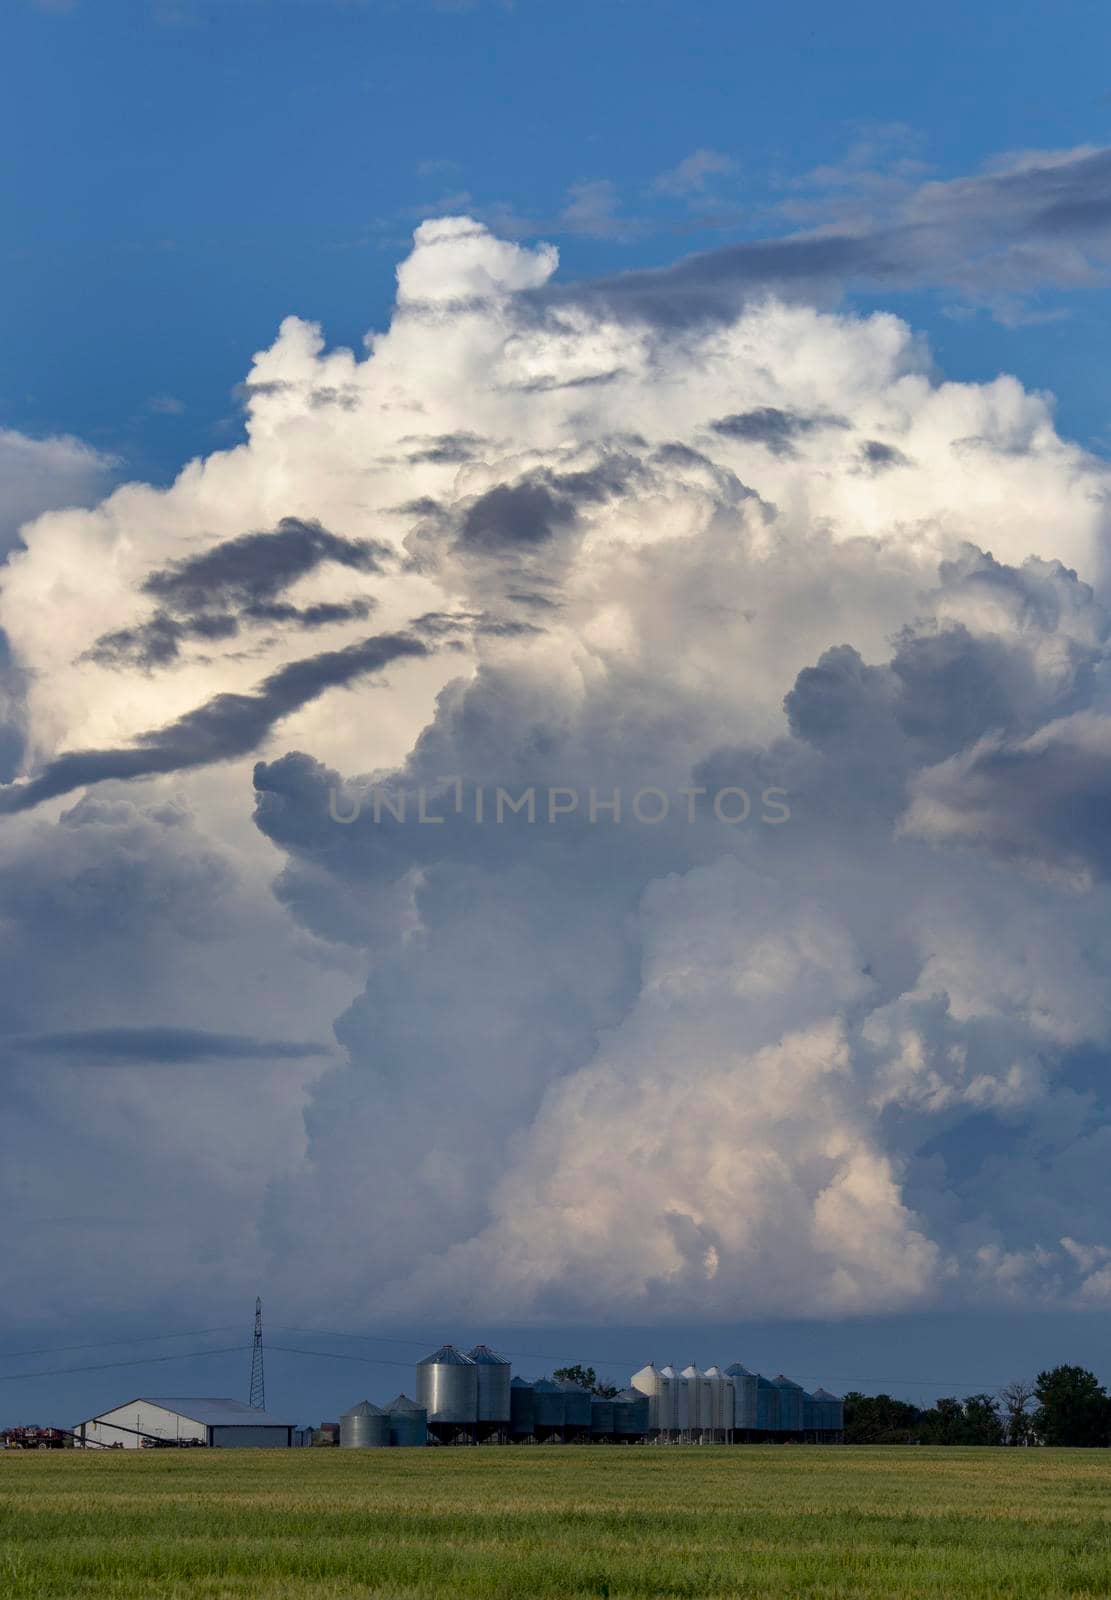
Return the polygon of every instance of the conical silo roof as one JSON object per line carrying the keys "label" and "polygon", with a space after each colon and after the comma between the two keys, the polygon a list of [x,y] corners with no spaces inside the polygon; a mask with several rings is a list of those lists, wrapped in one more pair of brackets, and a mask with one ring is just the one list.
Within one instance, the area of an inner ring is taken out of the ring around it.
{"label": "conical silo roof", "polygon": [[445,1344],[435,1351],[418,1362],[417,1366],[438,1365],[455,1365],[464,1366],[473,1365],[471,1358],[450,1344]]}
{"label": "conical silo roof", "polygon": [[345,1417],[366,1416],[384,1416],[384,1411],[367,1400],[360,1402],[341,1415]]}
{"label": "conical silo roof", "polygon": [[725,1375],[732,1377],[751,1377],[754,1375],[738,1361],[725,1368]]}
{"label": "conical silo roof", "polygon": [[420,1406],[403,1393],[401,1393],[388,1403],[386,1410],[391,1413],[404,1411],[409,1412],[417,1412],[424,1414],[425,1408]]}
{"label": "conical silo roof", "polygon": [[509,1366],[510,1362],[496,1353],[488,1346],[484,1344],[477,1344],[467,1354],[467,1358],[476,1364],[495,1366]]}
{"label": "conical silo roof", "polygon": [[841,1398],[833,1394],[824,1388],[820,1387],[813,1392],[812,1398],[818,1400],[837,1400]]}

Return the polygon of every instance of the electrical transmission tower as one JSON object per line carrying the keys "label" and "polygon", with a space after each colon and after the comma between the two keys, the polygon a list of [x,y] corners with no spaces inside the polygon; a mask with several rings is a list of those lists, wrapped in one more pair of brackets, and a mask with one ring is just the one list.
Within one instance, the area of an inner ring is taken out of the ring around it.
{"label": "electrical transmission tower", "polygon": [[262,1315],[261,1298],[256,1298],[256,1305],[250,1388],[250,1408],[265,1410],[265,1393],[262,1333]]}

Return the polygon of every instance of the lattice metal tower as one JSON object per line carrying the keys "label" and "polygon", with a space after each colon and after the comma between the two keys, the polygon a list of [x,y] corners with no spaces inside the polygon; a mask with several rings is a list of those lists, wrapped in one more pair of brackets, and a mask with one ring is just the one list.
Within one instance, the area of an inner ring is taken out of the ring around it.
{"label": "lattice metal tower", "polygon": [[253,1408],[265,1410],[265,1393],[262,1333],[262,1315],[261,1298],[256,1298],[256,1304],[249,1405]]}

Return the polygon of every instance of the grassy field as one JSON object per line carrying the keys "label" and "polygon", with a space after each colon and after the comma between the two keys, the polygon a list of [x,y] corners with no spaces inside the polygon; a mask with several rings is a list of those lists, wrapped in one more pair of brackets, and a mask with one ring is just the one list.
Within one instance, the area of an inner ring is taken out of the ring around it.
{"label": "grassy field", "polygon": [[964,1449],[520,1447],[509,1449],[388,1451],[0,1453],[0,1595],[7,1597],[276,1597],[495,1597],[678,1596],[827,1597],[1108,1596],[1111,1592],[1111,1452]]}

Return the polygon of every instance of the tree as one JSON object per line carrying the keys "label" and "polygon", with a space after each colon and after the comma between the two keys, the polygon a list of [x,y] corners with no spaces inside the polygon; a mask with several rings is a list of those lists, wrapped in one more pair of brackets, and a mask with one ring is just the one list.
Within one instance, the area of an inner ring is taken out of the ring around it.
{"label": "tree", "polygon": [[557,1382],[570,1382],[588,1390],[595,1395],[606,1398],[613,1398],[619,1393],[618,1389],[610,1385],[599,1383],[595,1369],[578,1364],[554,1370],[553,1379]]}
{"label": "tree", "polygon": [[1005,1428],[995,1397],[987,1394],[976,1394],[966,1397],[963,1403],[964,1423],[964,1437],[961,1442],[972,1445],[1001,1446],[1005,1440]]}
{"label": "tree", "polygon": [[1037,1374],[1035,1393],[1038,1404],[1033,1420],[1035,1430],[1043,1443],[1052,1446],[1092,1447],[1107,1446],[1111,1438],[1111,1400],[1093,1373],[1078,1366],[1063,1365]]}
{"label": "tree", "polygon": [[854,1391],[846,1394],[844,1401],[844,1436],[846,1444],[893,1444],[917,1442],[917,1430],[922,1414],[917,1407],[909,1403],[896,1400],[888,1395],[868,1396]]}
{"label": "tree", "polygon": [[980,1394],[966,1397],[963,1401],[952,1397],[940,1398],[934,1408],[922,1413],[917,1432],[917,1441],[925,1444],[994,1446],[1003,1444],[1003,1427],[995,1399],[989,1395]]}
{"label": "tree", "polygon": [[1034,1385],[1026,1380],[1016,1380],[1000,1388],[999,1397],[1003,1412],[1003,1423],[1006,1443],[1012,1447],[1030,1444],[1033,1430],[1032,1418],[1029,1413],[1029,1406],[1035,1396]]}

